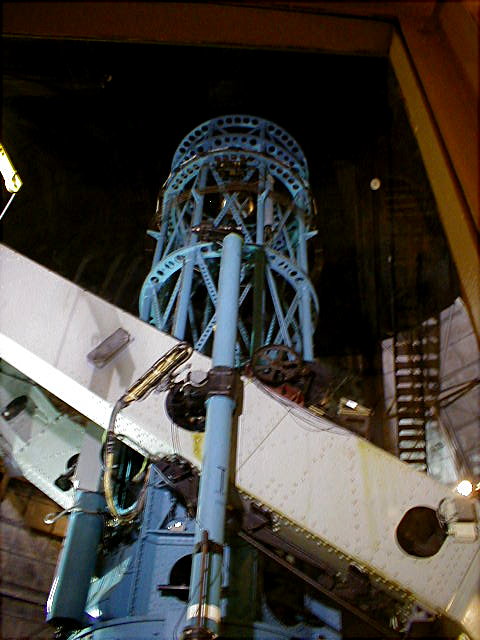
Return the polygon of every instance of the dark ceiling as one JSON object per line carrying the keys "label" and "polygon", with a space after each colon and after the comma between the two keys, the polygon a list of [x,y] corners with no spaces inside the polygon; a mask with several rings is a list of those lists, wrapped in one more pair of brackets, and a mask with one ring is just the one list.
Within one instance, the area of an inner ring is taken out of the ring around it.
{"label": "dark ceiling", "polygon": [[[398,328],[423,320],[426,315],[448,305],[458,293],[455,274],[418,151],[403,109],[403,103],[386,59],[285,52],[153,45],[5,38],[3,42],[3,112],[1,137],[25,183],[2,223],[4,243],[136,315],[139,288],[149,269],[152,256],[145,230],[153,225],[158,189],[168,175],[171,159],[182,137],[204,120],[227,113],[247,113],[271,119],[287,129],[300,142],[310,166],[311,184],[318,206],[318,238],[311,244],[312,276],[320,296],[321,314],[316,340],[318,355],[370,353],[379,339]],[[381,178],[381,190],[371,191],[369,181],[375,177]],[[406,209],[415,209],[414,218],[404,219]]]}

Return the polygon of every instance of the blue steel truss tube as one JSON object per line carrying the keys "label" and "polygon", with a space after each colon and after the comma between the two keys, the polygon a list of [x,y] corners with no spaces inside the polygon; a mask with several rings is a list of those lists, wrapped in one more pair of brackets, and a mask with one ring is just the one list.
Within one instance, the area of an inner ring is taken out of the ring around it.
{"label": "blue steel truss tube", "polygon": [[[174,337],[183,340],[185,336],[185,330],[187,322],[193,281],[196,252],[186,259],[181,276],[180,283],[180,287],[177,299],[177,307],[175,312],[174,323],[172,333]],[[192,226],[200,225],[202,214],[204,197],[203,192],[205,185],[205,172],[203,169],[199,178],[199,189],[192,190],[192,194],[195,204],[194,213],[192,219]],[[197,244],[197,234],[192,232],[191,245]]]}
{"label": "blue steel truss tube", "polygon": [[[312,321],[312,313],[309,293],[304,283],[299,286],[300,308],[300,318],[303,340],[303,358],[307,361],[313,361],[314,357],[313,350],[313,333],[314,329]],[[308,263],[306,242],[298,243],[297,253],[298,251],[298,264],[304,273],[308,273]],[[304,222],[301,218],[299,221],[299,228],[301,235],[305,235]]]}
{"label": "blue steel truss tube", "polygon": [[[237,229],[243,238],[245,249],[242,260],[242,291],[246,292],[239,313],[236,364],[244,364],[257,348],[279,338],[280,343],[293,346],[305,360],[313,359],[313,335],[317,300],[308,276],[307,241],[313,234],[310,226],[313,214],[306,160],[300,147],[286,131],[272,122],[246,115],[231,115],[213,119],[199,126],[186,136],[175,153],[170,174],[162,190],[158,207],[160,230],[150,234],[158,240],[151,271],[146,278],[140,297],[140,315],[143,320],[192,344],[196,350],[211,354],[216,320],[215,283],[218,277],[221,252],[216,243],[225,229]],[[204,247],[205,241],[211,243],[208,251]]]}
{"label": "blue steel truss tube", "polygon": [[[196,627],[201,619],[201,626],[217,633],[220,620],[220,596],[222,577],[222,549],[224,541],[225,513],[228,487],[232,420],[235,402],[232,398],[219,394],[210,396],[207,402],[205,442],[199,493],[195,539],[197,551],[193,556],[188,609],[187,610],[187,626]],[[231,233],[224,239],[218,287],[217,321],[213,348],[212,365],[234,368],[236,342],[241,260],[242,239],[239,235]],[[203,544],[208,539],[208,548],[202,553]]]}

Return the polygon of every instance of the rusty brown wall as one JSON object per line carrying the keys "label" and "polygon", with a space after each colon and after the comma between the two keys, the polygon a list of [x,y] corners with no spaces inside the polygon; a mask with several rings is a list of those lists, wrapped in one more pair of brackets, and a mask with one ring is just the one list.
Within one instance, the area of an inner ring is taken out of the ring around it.
{"label": "rusty brown wall", "polygon": [[10,480],[7,487],[4,482],[4,495],[0,507],[0,607],[1,617],[0,637],[4,640],[15,639],[52,638],[52,630],[44,621],[44,610],[51,584],[66,522],[64,518],[55,528],[44,525],[43,518],[48,512],[60,510],[57,506],[31,485],[18,480]]}

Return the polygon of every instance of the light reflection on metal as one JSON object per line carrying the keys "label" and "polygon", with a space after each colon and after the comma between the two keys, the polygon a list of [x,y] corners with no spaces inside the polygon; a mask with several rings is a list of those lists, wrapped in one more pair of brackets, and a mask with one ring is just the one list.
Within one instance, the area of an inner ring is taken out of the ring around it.
{"label": "light reflection on metal", "polygon": [[192,348],[187,344],[182,342],[173,347],[150,367],[143,375],[130,386],[121,399],[125,406],[132,402],[144,399],[153,389],[159,385],[161,381],[187,360],[191,356]]}
{"label": "light reflection on metal", "polygon": [[11,160],[4,146],[0,142],[0,171],[3,177],[5,184],[5,188],[11,193],[17,193],[22,185],[22,181]]}
{"label": "light reflection on metal", "polygon": [[13,195],[8,200],[0,215],[0,221],[2,220],[14,197],[22,185],[22,181],[11,160],[4,146],[0,143],[0,171],[3,177],[6,190]]}

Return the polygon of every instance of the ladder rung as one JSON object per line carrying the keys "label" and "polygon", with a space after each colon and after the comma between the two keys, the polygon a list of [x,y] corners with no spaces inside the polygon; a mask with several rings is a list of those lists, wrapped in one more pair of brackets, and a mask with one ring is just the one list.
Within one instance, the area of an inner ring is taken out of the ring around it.
{"label": "ladder rung", "polygon": [[411,429],[402,429],[398,432],[398,436],[399,440],[410,439],[421,439],[419,438],[425,439],[425,431],[420,429],[419,430]]}

